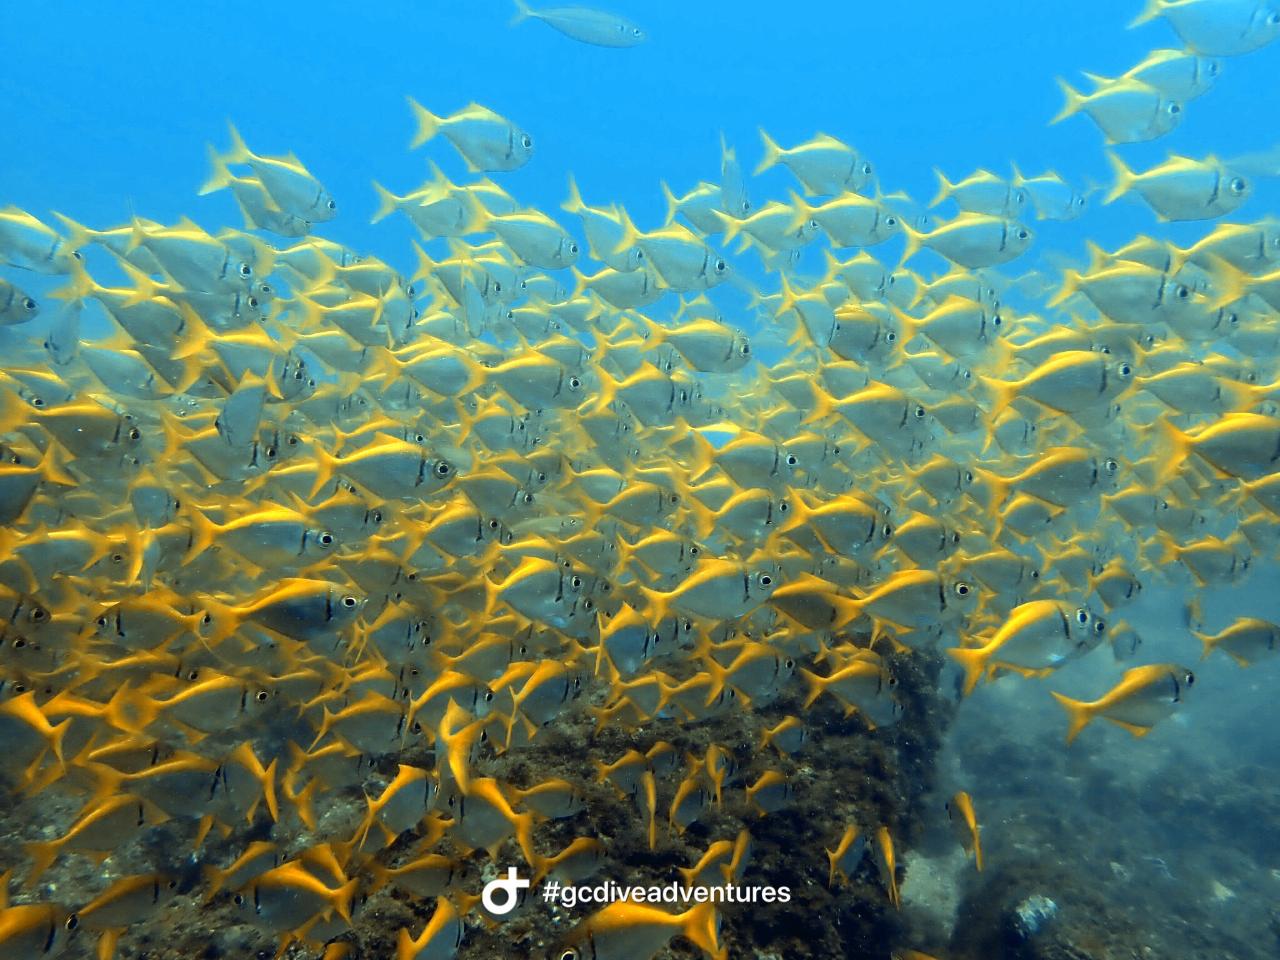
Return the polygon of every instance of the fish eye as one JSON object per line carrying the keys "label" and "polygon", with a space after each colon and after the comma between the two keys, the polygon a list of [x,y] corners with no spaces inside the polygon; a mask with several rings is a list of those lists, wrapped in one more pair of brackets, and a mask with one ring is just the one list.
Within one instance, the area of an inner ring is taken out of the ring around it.
{"label": "fish eye", "polygon": [[1090,619],[1090,614],[1085,608],[1078,608],[1075,614],[1076,621],[1083,625],[1088,623]]}
{"label": "fish eye", "polygon": [[727,263],[722,259],[717,259],[714,264],[714,268],[717,273],[723,273],[727,271],[728,267]]}
{"label": "fish eye", "polygon": [[326,205],[329,210],[337,210],[337,205],[335,200],[329,199]]}
{"label": "fish eye", "polygon": [[212,623],[213,619],[210,613],[204,612],[202,619],[202,624],[207,625]]}
{"label": "fish eye", "polygon": [[[108,622],[107,617],[101,615],[95,622],[97,626],[101,627],[105,627]],[[21,641],[22,643],[22,638],[18,638],[14,645],[17,646]]]}
{"label": "fish eye", "polygon": [[[13,647],[16,649],[20,649],[25,648],[27,642],[25,638],[19,637],[14,640]],[[100,625],[105,626],[105,618],[103,618]]]}
{"label": "fish eye", "polygon": [[579,389],[582,386],[581,381],[578,377],[574,376],[568,380],[570,389],[575,390]]}
{"label": "fish eye", "polygon": [[36,407],[40,407],[44,406],[44,400],[39,397],[33,397],[31,401],[32,405]]}
{"label": "fish eye", "polygon": [[778,508],[780,513],[784,513],[789,511],[789,503],[784,500],[779,502]]}
{"label": "fish eye", "polygon": [[964,597],[969,595],[973,589],[967,582],[957,582],[954,589],[957,596]]}
{"label": "fish eye", "polygon": [[558,955],[557,960],[580,960],[577,951],[572,949],[568,949],[563,951]]}
{"label": "fish eye", "polygon": [[233,898],[233,901],[236,906],[243,906],[245,902],[245,898],[242,894],[236,893]]}
{"label": "fish eye", "polygon": [[532,504],[534,501],[534,496],[530,493],[526,492],[521,499],[524,504]]}
{"label": "fish eye", "polygon": [[696,545],[692,545],[689,549],[690,556],[698,556],[700,552],[700,548]]}
{"label": "fish eye", "polygon": [[743,343],[740,348],[739,352],[741,356],[750,356],[751,350],[749,343]]}
{"label": "fish eye", "polygon": [[898,222],[896,217],[892,216],[885,217],[885,224],[890,227],[896,226]]}
{"label": "fish eye", "polygon": [[533,145],[533,141],[530,135],[524,133],[521,137],[521,145],[526,149],[531,149]]}
{"label": "fish eye", "polygon": [[1028,239],[1030,235],[1028,230],[1024,228],[1019,228],[1016,233],[1017,239],[1024,240]]}
{"label": "fish eye", "polygon": [[488,522],[488,527],[492,530],[496,530],[499,525],[499,520],[491,518]]}
{"label": "fish eye", "polygon": [[291,446],[296,446],[299,441],[298,437],[295,435],[289,435],[286,440],[286,443]]}
{"label": "fish eye", "polygon": [[442,477],[448,477],[452,471],[451,467],[446,461],[441,461],[436,464],[434,470],[437,476]]}
{"label": "fish eye", "polygon": [[798,462],[797,458],[793,454],[788,454],[786,461],[789,466],[795,466]]}
{"label": "fish eye", "polygon": [[354,596],[347,595],[342,598],[342,605],[349,609],[357,606],[358,602]]}
{"label": "fish eye", "polygon": [[639,38],[643,36],[643,32],[639,28],[633,27],[631,32],[634,37]]}
{"label": "fish eye", "polygon": [[914,411],[914,417],[919,420],[924,418],[926,414],[924,408],[921,406],[917,406]]}
{"label": "fish eye", "polygon": [[1171,116],[1178,116],[1181,112],[1181,106],[1177,103],[1170,103],[1167,108],[1167,113]]}
{"label": "fish eye", "polygon": [[1110,473],[1115,473],[1118,469],[1118,463],[1113,459],[1106,460],[1104,465],[1106,470]]}
{"label": "fish eye", "polygon": [[886,342],[891,344],[896,342],[897,338],[897,333],[890,331],[886,333],[885,338]]}
{"label": "fish eye", "polygon": [[954,544],[958,544],[961,539],[961,534],[958,532],[953,532],[951,536],[951,542]]}
{"label": "fish eye", "polygon": [[[70,932],[74,932],[79,926],[79,920],[76,914],[72,913],[65,921],[65,929]],[[76,254],[77,258],[80,254]]]}
{"label": "fish eye", "polygon": [[47,611],[41,607],[36,607],[31,614],[31,619],[33,623],[40,623],[47,619],[48,615]]}
{"label": "fish eye", "polygon": [[972,484],[974,480],[974,476],[972,471],[966,470],[964,474],[964,482],[967,484]]}
{"label": "fish eye", "polygon": [[186,676],[188,680],[193,682],[199,678],[199,668],[189,670]]}
{"label": "fish eye", "polygon": [[1191,291],[1183,286],[1179,285],[1177,292],[1177,296],[1179,300],[1185,300],[1191,296]]}
{"label": "fish eye", "polygon": [[1192,686],[1195,682],[1195,676],[1192,672],[1188,671],[1184,675],[1184,681],[1187,686]]}
{"label": "fish eye", "polygon": [[1034,580],[1039,580],[1041,575],[1039,569],[1032,569],[1031,574],[1031,578]]}
{"label": "fish eye", "polygon": [[255,695],[255,699],[260,703],[266,702],[268,700],[269,696],[268,692],[264,690],[259,690]]}
{"label": "fish eye", "polygon": [[807,226],[812,230],[818,230],[819,226],[818,222],[814,219],[809,219]]}
{"label": "fish eye", "polygon": [[583,609],[587,612],[591,612],[594,608],[594,602],[590,598],[586,598],[583,602]]}
{"label": "fish eye", "polygon": [[578,245],[574,242],[570,242],[568,249],[570,254],[577,255],[579,251]]}
{"label": "fish eye", "polygon": [[1095,633],[1100,635],[1106,631],[1106,622],[1101,619],[1095,621],[1093,628]]}
{"label": "fish eye", "polygon": [[326,546],[331,545],[334,541],[332,534],[325,532],[320,535],[319,540],[320,544]]}
{"label": "fish eye", "polygon": [[995,314],[992,319],[992,323],[994,327],[1000,327],[1003,323],[1003,317],[999,314]]}
{"label": "fish eye", "polygon": [[268,459],[275,459],[277,455],[277,450],[275,446],[269,446],[266,450],[266,455]]}
{"label": "fish eye", "polygon": [[1126,362],[1119,365],[1119,375],[1126,378],[1132,374],[1132,366]]}
{"label": "fish eye", "polygon": [[128,438],[135,441],[140,439],[141,433],[137,427],[131,428],[128,434]]}
{"label": "fish eye", "polygon": [[252,268],[246,263],[241,263],[239,269],[240,277],[247,278],[252,275]]}
{"label": "fish eye", "polygon": [[33,311],[37,309],[37,303],[32,297],[25,297],[22,302],[23,308],[29,311]]}
{"label": "fish eye", "polygon": [[258,308],[259,302],[256,297],[250,296],[247,300],[248,305],[252,308]]}
{"label": "fish eye", "polygon": [[575,590],[579,589],[582,585],[582,579],[576,575],[571,578],[570,582],[571,588]]}
{"label": "fish eye", "polygon": [[768,574],[764,574],[759,577],[759,584],[766,587],[771,585],[773,581],[772,577]]}
{"label": "fish eye", "polygon": [[1230,189],[1237,194],[1241,194],[1245,192],[1247,188],[1247,183],[1243,178],[1237,177],[1231,180],[1230,185]]}
{"label": "fish eye", "polygon": [[892,526],[889,524],[885,524],[882,528],[882,535],[886,540],[892,536],[893,530]]}

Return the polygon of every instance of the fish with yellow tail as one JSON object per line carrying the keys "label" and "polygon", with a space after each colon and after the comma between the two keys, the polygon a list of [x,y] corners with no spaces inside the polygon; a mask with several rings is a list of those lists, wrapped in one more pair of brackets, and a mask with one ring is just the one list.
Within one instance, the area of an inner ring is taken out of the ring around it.
{"label": "fish with yellow tail", "polygon": [[901,901],[896,875],[896,858],[892,836],[888,827],[882,825],[876,831],[873,848],[874,858],[889,900],[895,909],[900,909]]}
{"label": "fish with yellow tail", "polygon": [[973,855],[976,868],[980,873],[983,868],[983,857],[980,838],[980,828],[970,795],[965,790],[956,793],[946,805],[947,811],[953,831],[966,852]]}
{"label": "fish with yellow tail", "polygon": [[1065,741],[1070,744],[1093,719],[1101,717],[1127,730],[1136,737],[1145,736],[1157,722],[1172,714],[1184,701],[1196,678],[1190,670],[1176,664],[1154,664],[1134,668],[1126,672],[1118,684],[1097,700],[1087,702],[1072,699],[1056,692],[1052,694],[1068,713],[1070,723]]}
{"label": "fish with yellow tail", "polygon": [[1261,658],[1275,654],[1280,648],[1280,625],[1259,618],[1241,617],[1215,635],[1192,631],[1204,646],[1204,657],[1208,657],[1217,649],[1234,659],[1240,667],[1248,667]]}
{"label": "fish with yellow tail", "polygon": [[627,901],[616,901],[603,908],[584,921],[546,956],[551,960],[650,960],[676,935],[682,936],[715,960],[728,960],[728,950],[719,943],[718,920],[713,903],[701,903],[682,913],[674,914],[653,906]]}
{"label": "fish with yellow tail", "polygon": [[465,929],[462,917],[449,899],[442,896],[437,899],[436,909],[419,936],[413,937],[407,928],[401,928],[398,935],[395,960],[443,960],[454,957],[463,940]]}
{"label": "fish with yellow tail", "polygon": [[947,651],[965,670],[964,694],[971,693],[983,675],[998,667],[1009,669],[1028,675],[1056,669],[1067,661],[1090,651],[1102,641],[1106,631],[1106,622],[1085,606],[1072,609],[1066,604],[1051,600],[1035,600],[1014,607],[1005,622],[989,641],[978,647],[952,648]]}

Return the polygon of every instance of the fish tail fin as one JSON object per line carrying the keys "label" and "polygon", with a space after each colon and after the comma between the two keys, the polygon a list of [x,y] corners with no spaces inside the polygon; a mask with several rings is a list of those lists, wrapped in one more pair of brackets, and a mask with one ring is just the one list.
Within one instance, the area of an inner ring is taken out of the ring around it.
{"label": "fish tail fin", "polygon": [[987,659],[980,647],[959,647],[946,649],[946,653],[959,663],[965,672],[963,692],[965,696],[971,695],[986,669]]}
{"label": "fish tail fin", "polygon": [[218,525],[211,521],[197,508],[190,509],[187,513],[190,526],[190,542],[182,563],[186,565],[204,553],[212,545],[218,530]]}
{"label": "fish tail fin", "polygon": [[782,157],[782,149],[769,135],[762,127],[760,133],[764,151],[764,155],[754,171],[757,176],[778,164]]}
{"label": "fish tail fin", "polygon": [[210,176],[198,190],[198,195],[203,196],[227,187],[232,182],[232,175],[225,160],[211,144],[206,144],[206,151],[210,162],[211,170]]}
{"label": "fish tail fin", "polygon": [[1203,649],[1201,660],[1208,658],[1216,648],[1216,637],[1203,633],[1197,630],[1190,630],[1191,634],[1201,642]]}
{"label": "fish tail fin", "polygon": [[808,688],[804,705],[806,709],[814,703],[825,690],[825,678],[821,677],[809,670],[802,668],[800,671]]}
{"label": "fish tail fin", "polygon": [[33,887],[36,882],[55,861],[62,846],[56,841],[45,842],[37,841],[29,843],[24,847],[31,864],[26,881],[27,888]]}
{"label": "fish tail fin", "polygon": [[102,716],[111,726],[126,732],[141,735],[160,713],[160,709],[152,698],[143,693],[133,690],[126,681],[104,706]]}
{"label": "fish tail fin", "polygon": [[1051,308],[1059,306],[1078,291],[1082,277],[1080,272],[1072,268],[1067,268],[1064,272],[1062,285],[1057,293],[1045,304]]}
{"label": "fish tail fin", "polygon": [[233,122],[228,121],[228,127],[231,140],[231,147],[227,154],[222,157],[223,163],[244,163],[248,161],[252,154]]}
{"label": "fish tail fin", "polygon": [[1106,155],[1115,176],[1115,182],[1112,188],[1103,200],[1104,205],[1110,204],[1125,194],[1133,185],[1135,178],[1133,173],[1113,150],[1107,150]]}
{"label": "fish tail fin", "polygon": [[[1208,259],[1208,263],[1212,286],[1211,308],[1217,310],[1241,300],[1249,291],[1249,279],[1247,274],[1233,264],[1219,257],[1211,255]],[[1179,271],[1186,262],[1186,254],[1180,251],[1174,258]]]}
{"label": "fish tail fin", "polygon": [[928,206],[931,209],[941,204],[951,196],[954,190],[954,186],[940,169],[935,167],[934,171],[939,183],[939,188],[938,192]]}
{"label": "fish tail fin", "polygon": [[[709,211],[719,222],[722,226],[723,241],[726,246],[739,236],[742,222],[733,216],[722,211],[713,209]],[[749,237],[744,236],[742,245],[736,253],[741,253],[748,249],[751,241]]]}
{"label": "fish tail fin", "polygon": [[515,10],[514,14],[509,22],[509,26],[515,26],[525,21],[534,17],[534,12],[524,0],[514,0]]}
{"label": "fish tail fin", "polygon": [[[55,211],[54,215],[66,228],[68,232],[66,247],[71,250],[79,250],[93,242],[94,238],[93,233],[88,227],[60,213]],[[82,261],[73,259],[73,266],[82,266]]]}
{"label": "fish tail fin", "polygon": [[415,149],[433,138],[438,132],[440,124],[440,118],[425,108],[414,97],[408,96],[407,100],[417,122],[417,130],[410,144],[410,149]]}
{"label": "fish tail fin", "polygon": [[1063,79],[1059,77],[1057,82],[1065,98],[1064,106],[1056,116],[1050,121],[1050,125],[1056,124],[1076,114],[1081,108],[1085,99],[1080,93],[1073,88]]}
{"label": "fish tail fin", "polygon": [[614,250],[615,255],[624,253],[636,245],[641,235],[639,230],[633,222],[625,208],[620,205],[617,208],[622,229],[622,235]]}
{"label": "fish tail fin", "polygon": [[534,818],[532,813],[527,812],[518,816],[515,822],[515,837],[527,864],[534,867],[539,859],[533,845],[533,836]]}
{"label": "fish tail fin", "polygon": [[1156,421],[1156,427],[1159,433],[1161,443],[1165,448],[1159,461],[1157,483],[1165,484],[1175,476],[1192,451],[1192,442],[1190,437],[1167,419],[1162,417]]}
{"label": "fish tail fin", "polygon": [[1055,691],[1051,691],[1052,695],[1068,714],[1069,724],[1065,742],[1070,745],[1078,735],[1093,718],[1093,713],[1089,704],[1082,701],[1072,699]]}
{"label": "fish tail fin", "polygon": [[1150,21],[1163,14],[1166,5],[1164,0],[1146,0],[1144,8],[1133,21],[1130,22],[1129,29],[1135,28]]}
{"label": "fish tail fin", "polygon": [[988,391],[991,404],[990,416],[993,420],[1011,405],[1017,394],[1017,385],[1013,382],[1004,381],[982,375],[978,377]]}
{"label": "fish tail fin", "polygon": [[900,266],[908,261],[921,249],[924,234],[915,226],[907,223],[905,218],[900,218],[900,226],[906,238],[906,242],[902,256],[899,262]]}
{"label": "fish tail fin", "polygon": [[676,216],[679,212],[679,200],[664,179],[660,184],[667,210],[665,224],[669,225],[674,221]]}
{"label": "fish tail fin", "polygon": [[980,837],[975,830],[973,838],[973,851],[975,859],[975,866],[978,872],[982,872],[983,868],[983,856]]}
{"label": "fish tail fin", "polygon": [[372,184],[379,200],[378,208],[370,220],[370,224],[377,223],[397,210],[400,199],[375,180]]}
{"label": "fish tail fin", "polygon": [[695,906],[680,916],[682,924],[682,935],[715,960],[727,960],[728,954],[727,948],[721,947],[719,943],[719,925],[714,903],[709,901]]}
{"label": "fish tail fin", "polygon": [[580,214],[587,208],[581,194],[574,175],[571,172],[568,177],[568,183],[569,195],[567,200],[561,205],[561,209],[573,214]]}

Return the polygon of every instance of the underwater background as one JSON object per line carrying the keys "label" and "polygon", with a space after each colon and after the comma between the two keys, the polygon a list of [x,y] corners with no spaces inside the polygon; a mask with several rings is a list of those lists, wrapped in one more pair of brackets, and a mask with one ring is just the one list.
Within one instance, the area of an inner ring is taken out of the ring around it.
{"label": "underwater background", "polygon": [[[668,221],[663,182],[678,195],[722,178],[722,142],[737,151],[752,208],[814,197],[782,163],[755,175],[763,131],[784,147],[827,133],[875,164],[874,181],[857,189],[925,237],[958,214],[950,205],[929,210],[938,177],[1055,173],[1088,203],[1072,220],[1009,215],[1035,230],[1025,254],[964,270],[999,292],[1014,345],[1059,329],[1104,328],[1141,377],[1206,361],[1232,400],[1176,408],[1135,387],[1104,420],[1054,405],[1060,386],[1034,377],[1054,354],[952,353],[919,333],[912,348],[973,369],[973,389],[881,375],[903,358],[837,356],[784,306],[781,279],[821,301],[827,249],[846,261],[862,248],[810,237],[792,253],[685,231],[731,262],[731,282],[673,284],[662,299],[632,308],[605,303],[575,330],[598,393],[541,421],[561,469],[531,515],[467,506],[509,528],[470,557],[439,548],[421,574],[429,589],[396,593],[357,562],[389,548],[408,571],[438,507],[467,502],[459,487],[389,496],[344,470],[343,459],[383,442],[385,417],[464,474],[503,452],[461,429],[468,413],[431,393],[418,409],[383,405],[385,366],[334,371],[310,356],[318,393],[366,390],[361,412],[327,415],[269,391],[260,429],[295,430],[300,461],[333,459],[325,488],[248,473],[184,470],[185,450],[243,384],[211,344],[245,328],[211,320],[199,354],[155,344],[185,366],[205,360],[179,428],[160,426],[184,390],[140,399],[77,360],[53,362],[42,345],[77,269],[42,270],[5,248],[0,277],[41,303],[38,318],[1,327],[5,470],[46,469],[2,533],[3,655],[1,741],[16,758],[2,779],[0,871],[12,870],[0,923],[0,958],[80,957],[423,957],[873,957],[1251,960],[1280,953],[1280,798],[1274,656],[1243,665],[1200,642],[1243,618],[1280,622],[1277,497],[1251,487],[1274,475],[1279,338],[1246,350],[1231,335],[1153,324],[1169,359],[1094,300],[1051,305],[1069,271],[1099,271],[1086,242],[1111,252],[1145,234],[1163,251],[1191,248],[1222,222],[1248,225],[1269,241],[1280,204],[1280,45],[1217,58],[1222,73],[1165,135],[1113,146],[1083,112],[1050,126],[1064,103],[1056,78],[1089,90],[1083,71],[1117,78],[1156,50],[1188,45],[1162,17],[1130,29],[1141,3],[608,3],[646,36],[625,50],[580,42],[499,2],[49,3],[0,5],[0,199],[72,238],[53,211],[96,230],[189,217],[210,233],[245,227],[230,190],[196,195],[210,175],[207,145],[227,149],[229,121],[260,156],[296,155],[339,208],[310,232],[412,280],[418,319],[469,309],[423,268],[413,242],[478,282],[483,225],[451,241],[425,236],[400,212],[381,220],[373,180],[402,195],[431,177],[429,157],[460,190],[486,176],[582,243],[581,273],[598,272],[577,215],[562,210],[571,174],[590,205],[623,207],[643,236]],[[594,907],[554,908],[533,894],[509,917],[486,916],[475,898],[508,864],[541,880],[567,845],[584,836],[602,843],[581,882],[673,883],[718,841],[735,882],[790,886],[791,903],[717,910],[714,934],[630,912],[593,927]],[[575,419],[632,372],[614,319],[641,314],[663,328],[705,315],[746,335],[757,349],[749,365],[726,371],[684,364],[714,412],[640,421],[634,445],[602,458]],[[525,646],[464,687],[495,703],[442,730],[444,715],[385,752],[331,736],[326,721],[373,691],[402,706],[401,725],[443,664],[419,641],[399,660],[365,640],[391,607],[447,636],[442,655],[463,656],[489,630]],[[530,557],[546,556],[608,583],[651,628],[692,617],[662,669],[671,686],[709,675],[709,697],[611,709],[651,665],[600,667],[601,619],[546,612],[544,587],[515,598]],[[721,526],[724,503],[751,488],[806,511],[855,500],[896,527],[921,514],[964,533],[961,550],[925,562],[868,538],[847,581],[821,566],[835,536],[790,537]],[[1119,484],[1058,502],[1051,534],[1009,535],[1001,498],[975,496],[957,504],[922,494],[916,472],[934,454],[1009,481],[1063,444],[1120,461]],[[1060,603],[1140,634],[1137,651],[1109,642],[987,679],[965,696],[953,648],[981,647],[1028,601]],[[227,531],[254,508],[319,506],[331,494],[393,509],[403,540],[361,532],[315,563],[259,564]],[[940,428],[902,445],[769,379],[797,378],[841,400],[823,366],[849,361],[923,406],[971,394],[981,427],[962,438]],[[1247,170],[1249,199],[1223,216],[1167,223],[1134,193],[1104,205],[1115,178],[1108,150],[1143,172],[1176,155]],[[983,588],[977,612],[908,623],[865,602],[905,570],[927,570],[945,590],[970,577],[963,559],[1000,548],[1027,559],[1043,584]],[[1195,690],[1142,736],[1099,721],[1066,746],[1067,716],[1048,691],[1091,701],[1143,664],[1189,666]],[[475,101],[533,136],[534,155],[516,170],[473,172],[442,133],[415,151],[409,96],[443,118]],[[131,466],[112,448],[79,454],[31,409],[32,369],[68,386],[64,404],[88,402],[152,426]],[[739,430],[779,445],[806,430],[859,449],[827,474],[741,483],[714,455]],[[596,529],[632,544],[655,531],[676,531],[734,568],[722,584],[697,562],[650,577],[632,561],[575,552],[573,537]],[[575,477],[602,465],[634,484],[638,468],[675,471],[687,502],[673,516],[616,516]],[[1276,330],[1277,309],[1249,283],[1280,268],[1280,252],[1253,264],[1197,259],[1189,286],[1210,312],[1247,295],[1250,332]],[[538,338],[464,315],[475,343],[413,328],[372,349],[412,354],[431,338],[488,369],[538,350]],[[122,509],[143,482],[206,514],[215,561],[194,566],[185,544],[157,561],[151,528],[208,529],[178,508],[154,526]],[[112,797],[140,795],[147,814],[113,823],[109,846],[71,843],[28,883],[33,845],[64,839]],[[870,649],[894,703],[874,709],[844,691],[811,698],[802,668],[826,678],[858,658]],[[276,798],[232,817],[201,800],[246,742],[258,762],[241,764]],[[233,679],[202,724],[168,722],[171,668]],[[1138,489],[1204,518],[1193,532],[1116,519],[1103,497]],[[714,602],[740,590],[735,574],[777,565],[777,590],[817,575],[827,586],[789,606]],[[94,619],[139,596],[167,605],[154,639],[111,645]],[[425,771],[427,804],[399,831],[366,813],[407,765]],[[1019,383],[1015,408],[1047,441],[1016,453],[992,439],[1001,406],[976,381]],[[494,782],[510,806],[467,833],[445,825],[470,792],[458,768]],[[583,290],[570,270],[535,267],[506,252],[515,275],[555,278],[524,303],[549,316]],[[953,265],[931,248],[904,262],[901,233],[865,249],[887,268],[933,280]],[[267,331],[302,322],[289,296],[340,281],[278,270]],[[303,591],[270,607],[297,577],[360,597],[356,620],[311,628],[329,597]],[[128,349],[108,310],[80,285],[80,341]],[[981,872],[952,831],[947,802],[972,797],[985,861]],[[84,246],[83,264],[103,288],[132,284],[114,261],[139,247]],[[179,787],[139,783],[139,774],[171,756],[206,758]],[[1248,411],[1259,430],[1222,452],[1196,433]],[[1098,602],[1092,582],[1117,557],[1138,586],[1120,602]],[[1210,14],[1265,28],[1268,2],[1199,0]],[[535,421],[538,410],[480,372],[467,388]],[[705,814],[677,829],[668,810],[681,784],[707,793]],[[533,663],[557,664],[579,687],[550,706]],[[606,777],[597,768],[668,743],[673,760]],[[270,666],[218,656],[224,642],[287,648]],[[808,732],[796,752],[762,745],[761,736],[789,716]],[[349,767],[320,776],[300,755],[341,740]],[[386,872],[431,854],[449,874],[397,884]],[[562,781],[572,796],[549,814],[518,791]],[[101,536],[128,542],[128,573],[102,569]],[[924,318],[944,297],[892,304],[876,316]],[[227,871],[252,843],[270,843],[259,873]],[[837,870],[830,855],[850,826],[862,847]],[[242,691],[272,690],[269,712],[236,709]],[[758,644],[794,668],[758,679]],[[1207,566],[1181,562],[1168,543],[1204,545]],[[1074,547],[1096,563],[1081,576],[1054,559]],[[17,620],[34,606],[51,614],[59,632]],[[69,717],[67,748],[54,757],[52,729]],[[688,496],[715,473],[726,495]],[[887,826],[897,861],[886,868],[878,828]],[[1174,283],[1186,259],[1148,270]],[[212,635],[189,620],[218,607]],[[112,886],[133,877],[154,878],[155,890]],[[111,670],[144,648],[158,659]],[[315,687],[275,680],[313,670]],[[254,233],[279,251],[300,240]],[[45,547],[64,528],[80,546]],[[529,701],[530,730],[509,705]]]}

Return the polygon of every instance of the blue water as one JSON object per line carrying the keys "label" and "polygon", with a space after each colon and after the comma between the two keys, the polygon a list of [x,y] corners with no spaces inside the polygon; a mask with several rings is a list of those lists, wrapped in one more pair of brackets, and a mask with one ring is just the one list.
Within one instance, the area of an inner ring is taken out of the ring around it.
{"label": "blue water", "polygon": [[[450,112],[475,99],[517,122],[536,137],[536,160],[500,182],[528,205],[554,210],[572,171],[590,202],[620,201],[643,228],[657,225],[664,211],[658,180],[680,191],[718,175],[720,131],[750,169],[759,157],[758,126],[786,146],[822,130],[855,145],[877,164],[885,191],[902,189],[926,204],[936,191],[935,165],[955,178],[983,165],[1004,176],[1013,160],[1028,174],[1054,168],[1072,184],[1109,180],[1101,136],[1084,116],[1047,128],[1062,103],[1055,76],[1078,85],[1080,69],[1116,77],[1154,48],[1178,45],[1171,29],[1160,21],[1127,31],[1138,4],[1091,0],[1037,4],[1000,0],[978,4],[793,2],[615,4],[650,33],[648,44],[624,50],[589,47],[532,21],[510,29],[507,2],[385,2],[359,7],[330,2],[220,3],[197,7],[125,2],[6,3],[0,11],[0,94],[9,148],[0,153],[0,180],[8,200],[32,211],[61,209],[92,225],[116,222],[134,212],[167,222],[184,214],[211,225],[237,221],[230,194],[193,198],[206,170],[205,143],[226,144],[225,123],[231,118],[259,153],[295,152],[338,198],[343,213],[330,234],[407,267],[409,226],[400,217],[371,229],[373,177],[401,192],[425,179],[424,154],[405,150],[414,127],[404,99],[409,93],[437,112]],[[1230,157],[1275,147],[1275,127],[1255,121],[1280,112],[1275,50],[1230,60],[1217,87],[1193,103],[1173,136],[1121,150],[1131,164],[1162,159],[1166,150]],[[1082,236],[1117,244],[1154,223],[1148,210],[1126,203],[1095,212],[1081,224],[1044,224],[1040,246],[1078,250]],[[781,169],[751,185],[756,196],[782,198],[791,181]],[[1244,212],[1272,210],[1280,193],[1271,183]],[[450,175],[462,173],[459,158],[444,148],[429,151]],[[1185,226],[1170,232],[1176,241],[1196,231]]]}

